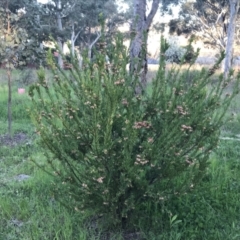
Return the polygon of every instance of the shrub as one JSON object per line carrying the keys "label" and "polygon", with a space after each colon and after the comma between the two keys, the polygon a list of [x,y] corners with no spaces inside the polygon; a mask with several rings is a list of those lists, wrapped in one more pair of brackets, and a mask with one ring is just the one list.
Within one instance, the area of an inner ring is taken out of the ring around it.
{"label": "shrub", "polygon": [[167,61],[167,62],[180,64],[181,62],[184,63],[191,63],[193,59],[197,58],[196,57],[196,52],[195,52],[193,47],[191,44],[194,39],[192,37],[189,42],[191,43],[187,46],[180,46],[178,42],[179,42],[179,39],[176,37],[170,37],[172,38],[168,39],[167,43],[169,46],[165,53],[165,57]]}
{"label": "shrub", "polygon": [[177,37],[170,37],[167,42],[169,46],[165,53],[165,55],[167,62],[174,63],[180,63],[182,59],[186,53],[186,49],[185,48],[180,46],[178,42],[179,41]]}
{"label": "shrub", "polygon": [[[210,153],[218,144],[219,130],[223,123],[223,118],[232,99],[238,92],[239,75],[232,93],[223,96],[224,89],[230,83],[231,75],[227,80],[221,75],[217,84],[211,87],[211,76],[220,63],[221,58],[210,71],[204,69],[187,81],[190,71],[170,70],[166,73],[164,54],[167,48],[166,41],[162,41],[161,48],[162,56],[158,72],[151,85],[142,95],[135,95],[135,87],[138,80],[137,75],[130,75],[126,69],[128,62],[128,54],[121,37],[117,37],[114,44],[99,51],[93,64],[85,59],[83,69],[79,69],[77,60],[72,60],[73,68],[67,72],[58,68],[49,56],[49,63],[52,67],[54,74],[54,79],[47,80],[43,68],[38,73],[38,82],[30,87],[29,94],[33,103],[33,117],[48,163],[44,169],[55,176],[56,180],[55,196],[65,205],[80,211],[86,211],[90,209],[95,212],[95,220],[109,227],[132,228],[141,225],[145,228],[156,226],[163,227],[168,224],[168,220],[164,222],[164,208],[164,204],[196,187],[204,175]],[[106,53],[110,58],[110,64],[106,64],[105,59]],[[105,46],[103,39],[100,45]]]}

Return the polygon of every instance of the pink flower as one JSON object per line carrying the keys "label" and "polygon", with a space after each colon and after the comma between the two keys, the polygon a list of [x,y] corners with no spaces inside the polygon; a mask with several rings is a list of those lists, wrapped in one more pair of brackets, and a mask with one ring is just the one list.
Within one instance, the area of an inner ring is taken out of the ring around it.
{"label": "pink flower", "polygon": [[153,141],[153,138],[148,138],[147,142],[148,140],[148,143],[153,143],[154,139]]}
{"label": "pink flower", "polygon": [[97,179],[98,184],[99,183],[103,183],[103,179],[105,178],[101,177]]}
{"label": "pink flower", "polygon": [[145,128],[149,129],[151,126],[151,124],[146,121],[141,121],[143,122],[135,122],[133,128],[136,129]]}
{"label": "pink flower", "polygon": [[128,102],[125,98],[124,100],[123,98],[122,103],[124,106],[128,106]]}

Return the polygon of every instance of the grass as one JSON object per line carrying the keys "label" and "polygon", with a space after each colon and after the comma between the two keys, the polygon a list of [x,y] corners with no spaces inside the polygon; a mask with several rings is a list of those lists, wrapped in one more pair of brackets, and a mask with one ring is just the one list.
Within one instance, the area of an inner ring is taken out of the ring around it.
{"label": "grass", "polygon": [[[0,240],[26,240],[35,239],[39,240],[43,239],[70,240],[91,240],[103,239],[104,233],[94,231],[92,225],[91,221],[87,221],[89,214],[76,211],[72,212],[63,207],[61,204],[54,199],[52,179],[49,175],[38,168],[30,159],[34,159],[40,165],[45,162],[40,148],[37,143],[38,139],[27,110],[30,106],[30,101],[27,94],[18,95],[17,90],[16,80],[21,73],[13,72],[13,97],[12,101],[13,129],[13,135],[17,137],[20,133],[27,138],[23,140],[16,138],[13,145],[9,145],[2,141],[0,145],[0,236]],[[2,77],[0,81],[0,107],[1,111],[0,118],[0,139],[7,134],[7,86],[4,71],[0,71]],[[15,180],[19,174],[24,174],[30,176],[28,180],[22,181]],[[110,239],[122,239],[119,233],[113,233]]]}
{"label": "grass", "polygon": [[[17,95],[17,84],[13,85],[13,131],[15,136],[20,133],[26,138],[20,139],[16,138],[16,145],[0,144],[0,240],[39,240],[44,239],[49,240],[54,239],[63,240],[124,239],[121,233],[115,232],[108,234],[96,229],[93,221],[89,221],[90,212],[69,211],[54,199],[52,177],[41,170],[30,160],[34,158],[37,163],[41,165],[45,162],[44,156],[41,149],[37,143],[38,139],[26,109],[30,106],[27,94]],[[235,140],[240,133],[240,108],[238,104],[240,99],[239,95],[233,102],[229,111],[229,115],[234,114],[232,121],[226,124],[222,130],[222,136],[231,138],[232,140],[220,140],[219,147],[211,156],[207,173],[197,191],[193,188],[190,193],[163,203],[164,214],[159,212],[158,229],[153,229],[150,225],[148,231],[143,232],[143,239],[170,240],[187,239],[200,240],[205,239],[210,240],[223,239],[227,240],[240,239],[240,157],[240,149],[239,142]],[[1,77],[0,98],[0,136],[4,136],[7,131],[7,90],[5,80]],[[15,178],[21,174],[30,176],[26,181],[19,181]],[[13,80],[20,76],[15,72],[13,76]],[[143,227],[147,223],[143,221],[139,228]],[[128,237],[127,239],[137,239]]]}

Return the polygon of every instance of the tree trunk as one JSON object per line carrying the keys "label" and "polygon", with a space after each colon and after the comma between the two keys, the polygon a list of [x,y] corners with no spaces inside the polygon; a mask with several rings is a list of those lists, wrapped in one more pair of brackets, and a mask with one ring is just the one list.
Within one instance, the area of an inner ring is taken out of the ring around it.
{"label": "tree trunk", "polygon": [[228,74],[232,64],[233,52],[234,40],[236,24],[238,9],[239,11],[239,0],[229,0],[230,8],[230,18],[227,33],[227,39],[226,50],[226,54],[224,66],[224,75],[226,78]]}
{"label": "tree trunk", "polygon": [[148,68],[147,65],[147,46],[148,32],[150,28],[151,24],[159,6],[159,0],[153,0],[150,13],[146,17],[146,4],[147,6],[146,0],[135,0],[134,5],[134,16],[130,31],[133,36],[131,40],[130,49],[130,73],[139,75],[139,86],[136,87],[136,93],[139,94],[143,91],[141,90],[146,87],[147,81],[146,76]]}
{"label": "tree trunk", "polygon": [[[58,37],[58,46],[60,51],[58,55],[58,64],[60,68],[63,68],[63,62],[62,55],[63,49],[63,45],[60,37]],[[57,25],[59,30],[61,31],[63,30],[62,23],[61,14],[60,16],[61,8],[61,0],[58,0],[57,11],[58,9],[57,14]]]}
{"label": "tree trunk", "polygon": [[75,53],[75,36],[74,23],[72,26],[71,41],[71,53],[73,57]]}
{"label": "tree trunk", "polygon": [[[80,29],[76,35],[75,32],[74,22],[73,21],[71,28],[72,26],[71,33],[71,53],[72,57],[73,57],[77,56],[79,64],[79,68],[82,69],[82,58],[79,51],[77,51],[79,50],[75,51],[75,42],[78,37],[80,33]],[[75,54],[76,52],[76,56]]]}
{"label": "tree trunk", "polygon": [[8,61],[7,77],[8,75],[8,135],[11,140],[12,137],[12,97],[11,80],[11,73],[10,64]]}
{"label": "tree trunk", "polygon": [[[7,63],[8,66],[7,67],[8,86],[8,135],[11,140],[12,137],[12,93],[11,76],[11,68],[9,60]],[[10,16],[9,11],[8,11],[7,18],[7,32],[5,37],[11,35],[11,27]],[[8,2],[7,0],[6,5],[6,10],[8,10]]]}
{"label": "tree trunk", "polygon": [[88,46],[88,58],[90,62],[91,60],[92,50],[93,46],[94,46],[101,36],[101,35],[102,34],[97,32],[97,36],[93,42]]}

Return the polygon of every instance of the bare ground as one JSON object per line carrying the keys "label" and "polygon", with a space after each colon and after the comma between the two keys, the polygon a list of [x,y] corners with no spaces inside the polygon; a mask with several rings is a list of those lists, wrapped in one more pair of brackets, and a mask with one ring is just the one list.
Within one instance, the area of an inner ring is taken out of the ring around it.
{"label": "bare ground", "polygon": [[27,134],[21,132],[14,134],[11,138],[8,134],[2,135],[0,135],[0,146],[10,146],[8,147],[16,146],[20,144],[25,143],[28,139],[28,138]]}

